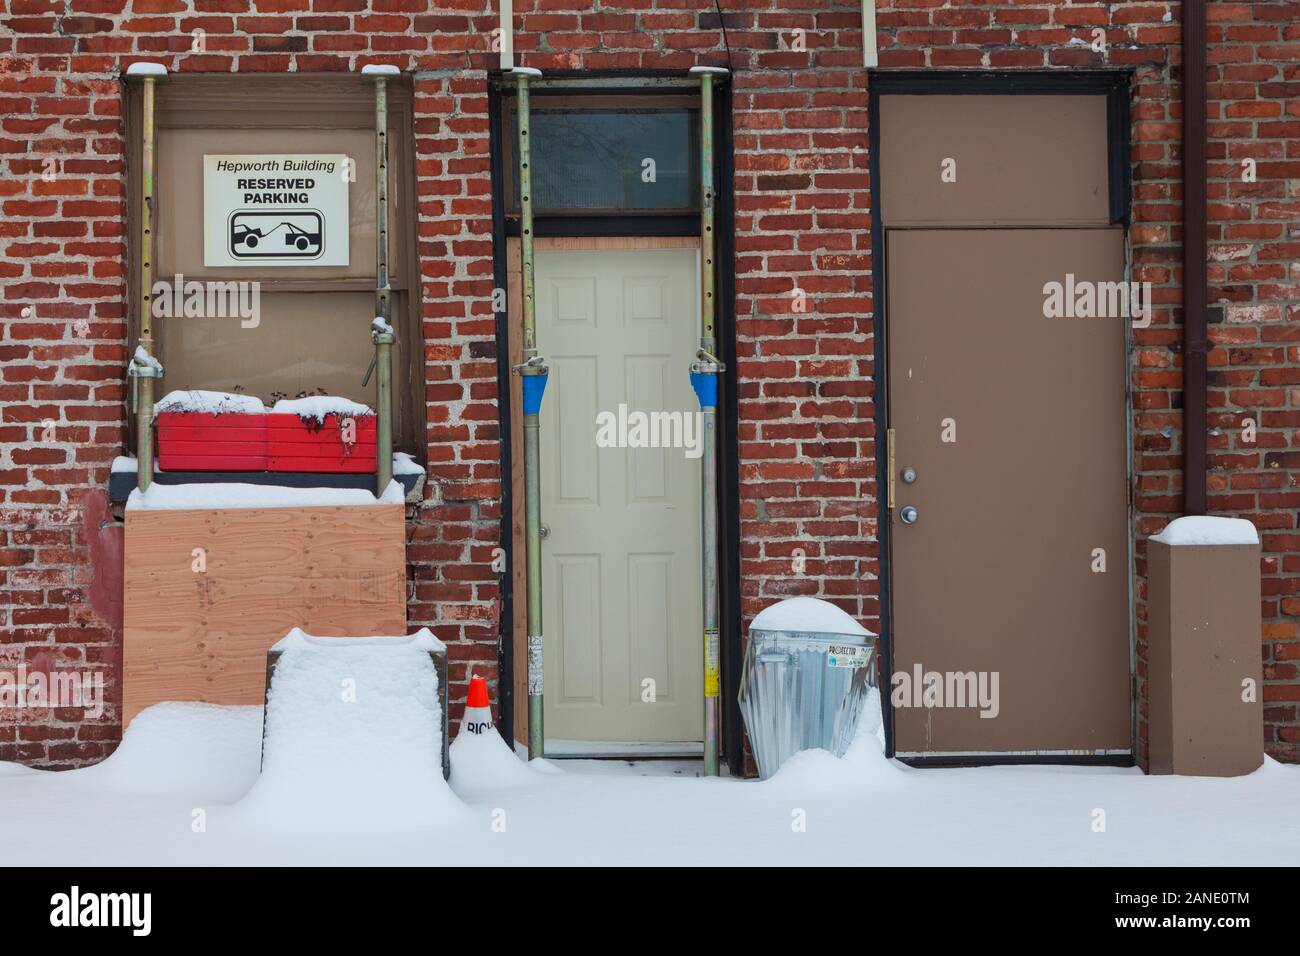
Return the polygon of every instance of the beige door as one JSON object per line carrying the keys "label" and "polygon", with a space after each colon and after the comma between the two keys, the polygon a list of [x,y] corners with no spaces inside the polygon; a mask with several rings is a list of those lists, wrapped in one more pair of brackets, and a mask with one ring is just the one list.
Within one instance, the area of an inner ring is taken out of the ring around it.
{"label": "beige door", "polygon": [[[1124,276],[1123,236],[1119,228],[1074,229],[890,230],[887,240],[889,422],[895,433],[896,505],[891,513],[893,678],[914,696],[894,705],[895,745],[898,754],[957,754],[1125,752],[1131,748],[1128,656],[1125,383],[1125,318],[1044,318],[1044,285],[1049,282],[1120,281]],[[944,679],[937,706],[917,706],[916,668]],[[968,677],[983,679],[989,706],[970,706]],[[914,523],[901,520],[906,507],[917,509]],[[911,484],[900,479],[905,468],[916,473]]]}
{"label": "beige door", "polygon": [[635,413],[678,412],[693,419],[699,406],[689,385],[688,370],[697,340],[697,251],[692,248],[551,248],[536,253],[538,342],[552,369],[541,420],[542,521],[548,532],[543,542],[543,627],[545,639],[545,727],[548,753],[583,752],[571,742],[688,742],[702,739],[702,690],[700,566],[700,460],[681,447],[597,447],[599,413],[626,413],[631,439]]}

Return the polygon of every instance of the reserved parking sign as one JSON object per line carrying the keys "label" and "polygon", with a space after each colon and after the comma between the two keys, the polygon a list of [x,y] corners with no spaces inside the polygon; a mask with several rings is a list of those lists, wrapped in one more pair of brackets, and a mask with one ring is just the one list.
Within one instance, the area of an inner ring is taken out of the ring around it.
{"label": "reserved parking sign", "polygon": [[204,155],[204,266],[336,266],[349,264],[348,205],[349,164],[346,155]]}

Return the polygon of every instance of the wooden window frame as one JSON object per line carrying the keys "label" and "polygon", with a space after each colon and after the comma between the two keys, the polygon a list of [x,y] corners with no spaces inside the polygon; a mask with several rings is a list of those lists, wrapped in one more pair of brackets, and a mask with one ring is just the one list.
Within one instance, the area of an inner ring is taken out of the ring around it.
{"label": "wooden window frame", "polygon": [[[179,75],[167,76],[156,88],[155,122],[157,128],[238,130],[254,128],[347,129],[374,129],[374,94],[372,84],[355,74]],[[395,232],[397,255],[391,258],[390,284],[395,294],[392,321],[400,344],[393,379],[398,394],[393,425],[394,447],[424,462],[427,456],[424,342],[417,222],[413,102],[413,86],[408,76],[388,81],[389,157],[402,192],[412,200]],[[127,308],[128,352],[138,340],[139,229],[140,205],[138,173],[142,159],[142,99],[139,84],[124,84],[127,198]],[[261,279],[261,292],[374,292],[373,278],[317,279]],[[166,323],[155,325],[155,338],[160,346]],[[159,180],[157,187],[162,201],[167,185]],[[156,246],[151,252],[154,262],[159,262]]]}

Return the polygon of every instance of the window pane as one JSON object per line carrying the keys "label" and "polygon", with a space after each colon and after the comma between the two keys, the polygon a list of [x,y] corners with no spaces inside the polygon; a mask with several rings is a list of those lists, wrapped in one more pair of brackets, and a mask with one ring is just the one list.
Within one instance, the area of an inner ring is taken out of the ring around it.
{"label": "window pane", "polygon": [[[533,109],[532,113],[533,205],[537,213],[569,211],[608,212],[647,210],[689,211],[698,207],[698,185],[695,170],[698,153],[697,110]],[[519,186],[512,169],[514,207],[519,208]]]}

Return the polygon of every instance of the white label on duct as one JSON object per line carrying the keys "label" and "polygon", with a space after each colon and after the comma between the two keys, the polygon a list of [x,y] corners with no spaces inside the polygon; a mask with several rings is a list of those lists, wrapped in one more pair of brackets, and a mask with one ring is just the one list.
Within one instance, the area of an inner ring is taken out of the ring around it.
{"label": "white label on duct", "polygon": [[542,635],[528,636],[528,652],[527,656],[528,680],[528,696],[542,695],[544,687],[543,669],[544,655],[544,641]]}

